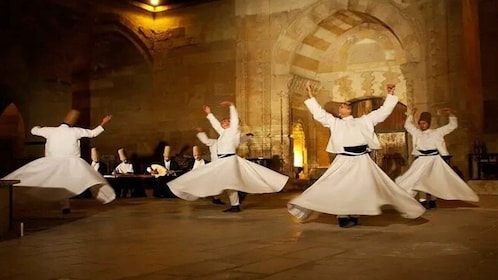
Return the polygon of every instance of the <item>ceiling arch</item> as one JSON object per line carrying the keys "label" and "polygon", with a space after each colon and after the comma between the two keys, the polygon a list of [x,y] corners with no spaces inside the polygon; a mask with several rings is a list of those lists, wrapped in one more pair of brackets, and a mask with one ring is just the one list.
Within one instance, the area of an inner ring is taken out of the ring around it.
{"label": "ceiling arch", "polygon": [[[296,18],[280,36],[274,48],[275,56],[273,74],[288,74],[296,62],[307,65],[311,71],[305,77],[313,78],[313,69],[317,70],[319,64],[314,58],[318,57],[326,51],[339,39],[351,30],[363,27],[383,29],[391,33],[392,38],[399,42],[406,61],[420,61],[420,52],[418,31],[413,28],[414,24],[405,17],[399,9],[389,3],[372,0],[354,1],[343,1],[339,4],[335,1],[321,0],[316,3],[305,13]],[[303,51],[310,55],[302,56]]]}

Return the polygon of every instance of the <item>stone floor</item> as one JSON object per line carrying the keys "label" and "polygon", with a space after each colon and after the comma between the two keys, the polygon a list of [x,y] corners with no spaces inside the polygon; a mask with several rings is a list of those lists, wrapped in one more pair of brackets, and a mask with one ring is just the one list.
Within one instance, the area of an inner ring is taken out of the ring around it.
{"label": "stone floor", "polygon": [[223,213],[221,206],[212,205],[208,199],[191,202],[174,199],[159,199],[147,198],[118,200],[108,205],[98,205],[93,200],[79,199],[72,201],[73,213],[63,216],[58,211],[46,209],[16,211],[16,225],[23,221],[25,236],[0,239],[0,279],[16,280],[21,279],[128,279],[152,280],[185,279],[376,279],[438,279],[497,279],[498,269],[498,196],[481,196],[481,201],[474,205],[461,202],[440,202],[438,209],[427,211],[423,217],[416,220],[403,219],[392,210],[386,209],[382,216],[362,217],[360,226],[350,229],[342,229],[338,227],[334,216],[322,214],[316,220],[303,224],[295,222],[286,211],[286,202],[299,193],[286,192],[275,194],[249,196],[244,203],[244,211],[237,213]]}

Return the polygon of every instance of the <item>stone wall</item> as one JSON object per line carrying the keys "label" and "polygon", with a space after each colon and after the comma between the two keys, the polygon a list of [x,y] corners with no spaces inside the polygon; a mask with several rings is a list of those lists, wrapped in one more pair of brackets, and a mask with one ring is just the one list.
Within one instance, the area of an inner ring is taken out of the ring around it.
{"label": "stone wall", "polygon": [[484,105],[483,111],[484,113],[484,136],[482,140],[487,144],[487,148],[489,152],[498,153],[498,109],[498,79],[496,78],[498,55],[496,51],[498,48],[498,33],[493,24],[498,15],[498,6],[495,1],[485,0],[479,0],[479,23],[480,31],[479,35],[481,55],[482,75],[482,81]]}
{"label": "stone wall", "polygon": [[[291,174],[293,170],[292,130],[298,122],[306,141],[307,164],[309,168],[327,166],[331,158],[324,151],[329,132],[315,122],[301,103],[307,97],[303,85],[310,80],[318,93],[317,98],[322,104],[382,96],[386,83],[395,83],[403,105],[433,112],[433,126],[445,125],[447,117],[436,113],[441,107],[456,108],[460,128],[447,137],[448,147],[454,158],[454,163],[466,172],[466,156],[470,149],[475,129],[467,114],[469,93],[463,90],[462,57],[462,10],[460,0],[222,0],[152,14],[125,3],[112,5],[107,1],[97,4],[91,1],[65,2],[66,8],[78,15],[65,20],[65,13],[41,4],[51,1],[16,1],[13,14],[42,14],[41,18],[63,20],[73,24],[48,23],[34,27],[16,17],[19,22],[2,31],[3,36],[18,34],[10,43],[2,46],[1,83],[10,89],[1,93],[14,101],[23,117],[28,141],[37,140],[28,134],[33,124],[53,125],[58,123],[72,102],[71,72],[75,64],[76,50],[85,30],[92,34],[85,39],[91,43],[90,62],[90,125],[97,124],[105,113],[112,113],[114,118],[103,135],[91,141],[91,145],[99,146],[102,154],[113,155],[119,146],[139,156],[151,156],[160,142],[171,144],[174,152],[188,154],[190,145],[199,144],[195,138],[195,127],[210,127],[201,108],[203,104],[210,104],[218,117],[227,116],[227,110],[217,105],[221,100],[234,100],[239,110],[243,132],[251,132],[256,135],[250,144],[242,146],[240,152],[243,156],[282,159],[282,172]],[[207,130],[211,137],[217,137],[213,130]],[[90,10],[80,3],[92,4]],[[81,20],[83,14],[92,21]],[[28,10],[23,4],[35,5]]]}
{"label": "stone wall", "polygon": [[[324,150],[329,131],[319,128],[303,109],[302,102],[305,98],[304,83],[309,79],[319,92],[317,96],[322,105],[331,100],[335,102],[382,95],[386,83],[395,83],[402,102],[409,107],[432,111],[436,117],[435,126],[442,125],[448,120],[435,112],[443,106],[463,110],[464,93],[460,90],[461,48],[458,42],[461,38],[461,18],[459,0],[437,1],[299,1],[285,2],[265,0],[251,1],[236,1],[237,18],[240,23],[238,45],[237,67],[238,101],[251,121],[248,125],[263,132],[266,138],[259,139],[260,155],[282,155],[288,164],[292,162],[290,129],[295,121],[304,121],[304,129],[307,134],[310,167],[326,165],[329,159]],[[468,149],[468,140],[456,141],[456,139],[466,139],[466,115],[461,115],[461,129],[447,140],[457,163],[462,165]],[[284,127],[279,127],[278,119],[284,119]]]}
{"label": "stone wall", "polygon": [[[151,157],[159,145],[166,143],[171,145],[174,153],[191,154],[190,146],[200,144],[195,137],[197,127],[210,128],[201,106],[208,104],[213,107],[213,112],[219,117],[228,116],[228,110],[218,105],[223,100],[235,100],[235,30],[233,6],[232,1],[216,1],[153,15],[130,6],[109,6],[105,3],[97,7],[89,17],[93,18],[93,23],[76,22],[76,27],[67,25],[67,29],[82,29],[84,24],[89,36],[74,32],[74,37],[59,30],[61,36],[45,37],[38,40],[26,34],[27,30],[21,30],[26,37],[18,43],[24,46],[16,46],[15,42],[2,53],[13,68],[2,65],[3,81],[11,90],[9,97],[19,108],[25,120],[27,142],[44,140],[29,134],[29,129],[34,125],[59,125],[66,111],[74,104],[71,93],[74,88],[71,74],[82,51],[76,42],[85,44],[89,40],[92,48],[87,55],[91,80],[88,84],[90,104],[90,124],[83,126],[96,126],[105,114],[113,114],[113,119],[102,135],[91,140],[90,146],[98,146],[103,156],[114,156],[118,147],[125,147],[129,154],[140,157]],[[31,146],[26,146],[26,157],[42,156],[43,148],[35,149]],[[36,59],[26,63],[27,55],[22,48],[31,49]],[[41,9],[38,20],[52,13],[49,8]],[[28,28],[21,23],[13,23],[13,28]],[[22,9],[22,3],[12,9]],[[29,11],[35,13],[36,7],[32,7]],[[215,138],[214,130],[208,131]],[[39,50],[36,44],[43,45]]]}

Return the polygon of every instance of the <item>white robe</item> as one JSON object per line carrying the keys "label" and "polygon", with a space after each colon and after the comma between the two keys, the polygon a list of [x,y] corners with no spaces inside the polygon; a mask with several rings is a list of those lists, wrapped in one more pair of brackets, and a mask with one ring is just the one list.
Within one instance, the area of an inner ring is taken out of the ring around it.
{"label": "white robe", "polygon": [[31,131],[32,134],[46,138],[45,151],[45,157],[40,158],[28,163],[4,177],[5,180],[16,179],[22,181],[15,185],[15,198],[25,199],[29,197],[49,201],[60,201],[77,195],[89,188],[98,201],[104,203],[108,203],[115,199],[115,194],[113,189],[108,183],[103,176],[98,173],[89,163],[80,158],[80,138],[87,137],[89,138],[98,136],[104,129],[100,126],[92,130],[74,127],[70,127],[65,124],[55,127],[34,127]]}
{"label": "white robe", "polygon": [[[453,170],[442,158],[441,155],[448,155],[445,142],[443,137],[452,131],[457,128],[457,120],[455,116],[450,116],[448,124],[436,129],[428,129],[424,131],[417,128],[413,123],[413,118],[411,115],[407,117],[405,124],[405,129],[412,135],[414,146],[412,154],[418,156],[407,171],[396,179],[397,184],[414,195],[416,195],[416,191],[420,191],[428,193],[436,197],[447,200],[459,200],[476,202],[480,199],[472,190]],[[438,150],[439,155],[423,156],[418,150]]]}
{"label": "white robe", "polygon": [[199,166],[203,166],[207,164],[206,163],[204,159],[199,159],[201,160],[194,160],[194,165],[193,163],[192,169],[195,169],[201,167]]}
{"label": "white robe", "polygon": [[366,145],[376,150],[381,146],[373,130],[375,125],[385,120],[391,113],[398,101],[396,96],[388,95],[382,107],[359,118],[348,117],[340,119],[326,112],[317,102],[315,98],[307,99],[305,103],[315,119],[331,130],[331,137],[326,151],[338,154],[328,169],[318,180],[299,196],[288,203],[288,210],[292,215],[301,220],[307,220],[314,211],[324,213],[339,215],[380,215],[382,205],[392,205],[405,218],[416,218],[422,215],[425,210],[410,194],[395,184],[375,163],[368,154],[354,156],[340,155],[345,152],[344,147]]}
{"label": "white robe", "polygon": [[217,196],[225,190],[241,191],[249,193],[270,193],[277,192],[283,189],[288,179],[288,177],[272,170],[242,158],[236,155],[223,158],[218,158],[215,154],[235,154],[240,141],[240,136],[238,116],[237,112],[234,106],[230,106],[230,127],[226,129],[222,128],[218,120],[211,114],[207,116],[213,127],[220,135],[218,140],[210,139],[204,134],[197,135],[202,142],[210,147],[211,154],[213,161],[209,164],[197,168],[169,182],[168,185],[173,193],[180,198],[187,200],[195,200],[200,197]]}
{"label": "white robe", "polygon": [[209,138],[205,132],[198,132],[196,136],[202,143],[209,147],[210,155],[211,162],[218,160],[217,151],[218,151],[217,146],[217,140],[215,139]]}
{"label": "white robe", "polygon": [[120,174],[132,174],[134,173],[134,169],[132,164],[128,162],[121,162],[115,167],[114,172]]}
{"label": "white robe", "polygon": [[94,170],[98,171],[100,167],[100,162],[98,162],[92,161],[91,164],[92,168],[94,168]]}
{"label": "white robe", "polygon": [[[196,135],[200,142],[201,142],[207,146],[208,146],[210,153],[210,157],[211,161],[215,161],[218,160],[218,155],[217,157],[218,152],[217,143],[217,139],[215,139],[209,138],[205,132],[200,132]],[[249,142],[249,141],[252,137],[245,135],[241,135],[240,138],[240,144],[243,144]]]}

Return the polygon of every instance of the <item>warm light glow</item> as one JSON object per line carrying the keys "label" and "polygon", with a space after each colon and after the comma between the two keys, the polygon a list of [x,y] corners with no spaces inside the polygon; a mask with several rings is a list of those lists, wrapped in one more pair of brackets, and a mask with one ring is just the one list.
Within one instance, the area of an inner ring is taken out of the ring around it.
{"label": "warm light glow", "polygon": [[303,153],[302,149],[301,149],[294,147],[294,161],[293,166],[296,167],[303,167]]}
{"label": "warm light glow", "polygon": [[307,160],[307,153],[305,143],[305,138],[303,129],[301,124],[299,123],[294,126],[292,134],[293,142],[293,166],[296,167],[304,167],[306,164]]}
{"label": "warm light glow", "polygon": [[134,0],[130,0],[129,2],[133,5],[147,11],[152,13],[156,13],[163,12],[171,8],[171,6],[169,5],[162,5],[160,4],[161,0],[150,0],[146,3]]}

